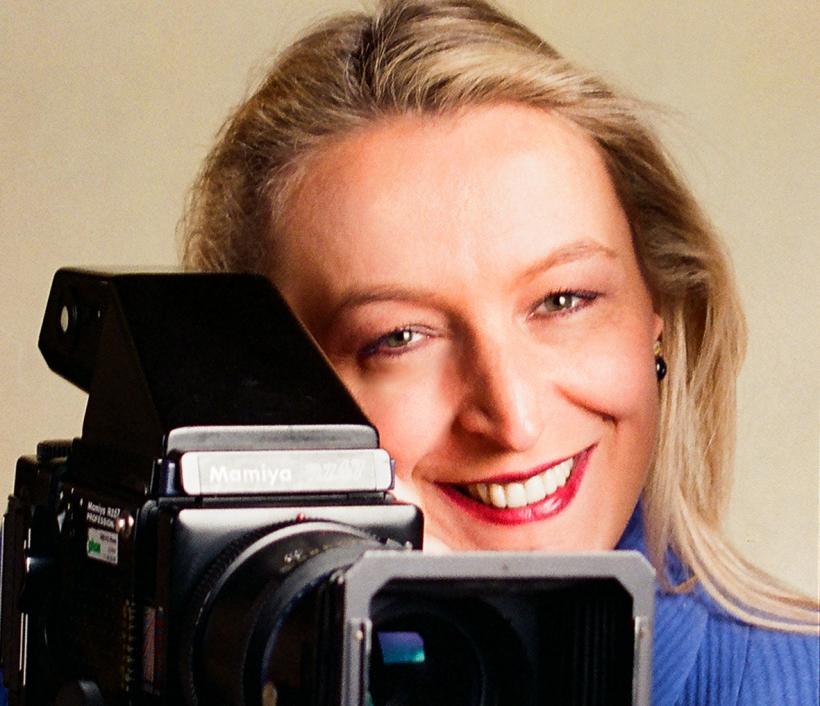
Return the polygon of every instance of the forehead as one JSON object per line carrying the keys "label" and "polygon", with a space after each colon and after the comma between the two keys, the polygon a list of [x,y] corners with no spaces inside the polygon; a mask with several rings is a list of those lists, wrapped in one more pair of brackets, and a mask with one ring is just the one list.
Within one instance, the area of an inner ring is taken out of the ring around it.
{"label": "forehead", "polygon": [[[597,241],[607,249],[632,251],[629,228],[602,159],[594,142],[573,124],[549,112],[511,103],[469,109],[454,115],[392,117],[342,137],[318,151],[305,162],[301,180],[289,196],[276,246],[278,269],[273,278],[280,284],[307,275],[331,290],[389,278],[466,277],[466,267],[485,274],[498,267],[513,273],[554,249],[581,239]],[[331,276],[335,283],[321,282]]]}

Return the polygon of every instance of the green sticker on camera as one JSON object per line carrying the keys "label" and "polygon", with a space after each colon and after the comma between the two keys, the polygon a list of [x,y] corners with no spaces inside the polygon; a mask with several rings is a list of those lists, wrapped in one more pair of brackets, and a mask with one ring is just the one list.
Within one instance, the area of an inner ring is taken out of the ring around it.
{"label": "green sticker on camera", "polygon": [[89,558],[93,559],[114,565],[118,564],[118,538],[117,533],[89,526],[88,531],[88,537],[86,545],[86,553]]}

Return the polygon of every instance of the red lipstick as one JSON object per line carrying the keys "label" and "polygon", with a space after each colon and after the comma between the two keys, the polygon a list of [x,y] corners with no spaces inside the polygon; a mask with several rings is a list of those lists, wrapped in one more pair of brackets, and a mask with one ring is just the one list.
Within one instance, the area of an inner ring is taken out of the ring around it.
{"label": "red lipstick", "polygon": [[[440,484],[440,488],[449,500],[478,520],[489,523],[505,525],[515,525],[544,520],[559,513],[567,507],[575,496],[581,483],[595,445],[592,445],[574,457],[574,465],[565,485],[536,503],[514,508],[496,508],[474,499],[465,493],[462,486]],[[506,483],[524,480],[535,473],[530,472],[522,478],[522,474],[509,474],[485,482],[492,483]]]}

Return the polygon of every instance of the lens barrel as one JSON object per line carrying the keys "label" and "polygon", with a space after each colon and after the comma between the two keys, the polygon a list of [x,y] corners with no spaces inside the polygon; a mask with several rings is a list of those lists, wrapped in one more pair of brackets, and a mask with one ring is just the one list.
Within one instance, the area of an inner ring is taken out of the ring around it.
{"label": "lens barrel", "polygon": [[317,687],[313,672],[318,669],[316,650],[327,627],[320,615],[321,588],[330,574],[353,563],[366,551],[382,549],[386,546],[362,530],[330,522],[304,522],[253,533],[226,549],[210,568],[192,600],[181,638],[181,679],[189,706],[261,706],[263,693],[277,693],[277,706],[312,704],[307,698]]}
{"label": "lens barrel", "polygon": [[180,661],[188,706],[541,706],[622,706],[648,704],[649,640],[652,606],[651,572],[642,558],[621,552],[592,556],[492,553],[477,553],[436,556],[388,547],[362,530],[335,523],[309,521],[255,533],[231,548],[213,565],[194,599],[180,644],[190,646]]}

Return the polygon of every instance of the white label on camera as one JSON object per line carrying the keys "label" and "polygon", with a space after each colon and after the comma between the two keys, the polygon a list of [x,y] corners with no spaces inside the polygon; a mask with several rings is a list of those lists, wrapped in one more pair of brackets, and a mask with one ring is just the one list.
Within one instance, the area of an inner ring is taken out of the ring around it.
{"label": "white label on camera", "polygon": [[301,450],[218,452],[190,452],[183,455],[181,461],[181,478],[183,489],[191,495],[210,494],[216,495],[237,494],[288,494],[386,490],[392,487],[392,470],[389,455],[382,449],[362,450]]}
{"label": "white label on camera", "polygon": [[115,565],[118,563],[118,537],[117,533],[89,526],[86,547],[86,553],[89,558]]}
{"label": "white label on camera", "polygon": [[89,500],[86,505],[86,524],[113,530],[118,529],[117,522],[120,517],[122,510],[118,507],[103,505]]}

